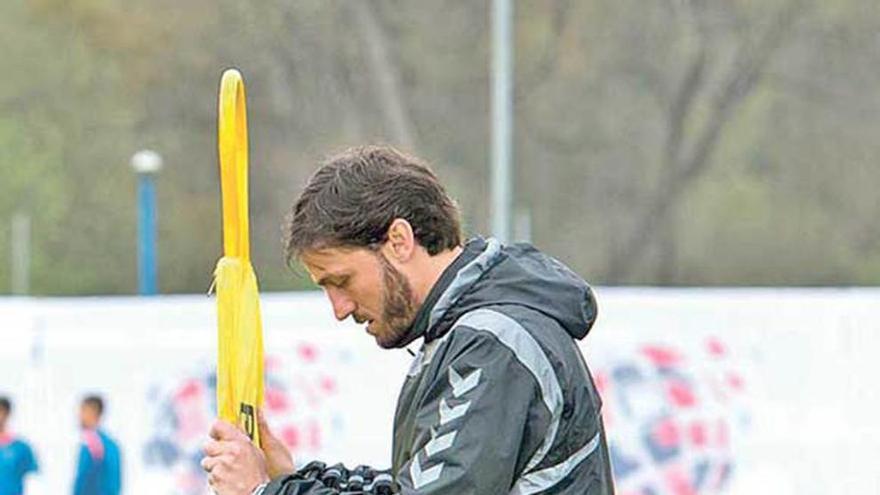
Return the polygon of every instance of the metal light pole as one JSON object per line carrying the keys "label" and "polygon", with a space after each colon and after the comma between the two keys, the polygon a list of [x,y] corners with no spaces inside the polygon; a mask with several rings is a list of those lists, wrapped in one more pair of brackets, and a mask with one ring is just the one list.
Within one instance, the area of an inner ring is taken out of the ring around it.
{"label": "metal light pole", "polygon": [[11,240],[12,240],[11,253],[12,295],[28,295],[30,290],[30,250],[31,228],[31,219],[30,215],[21,211],[15,213],[12,218]]}
{"label": "metal light pole", "polygon": [[492,62],[493,74],[492,102],[492,235],[504,243],[511,241],[512,175],[513,101],[512,97],[513,55],[513,13],[512,0],[493,0],[492,30],[493,58]]}
{"label": "metal light pole", "polygon": [[156,199],[154,177],[161,170],[163,162],[159,154],[150,150],[140,150],[131,157],[131,165],[138,176],[137,196],[138,206],[138,273],[139,295],[155,295],[158,290],[158,284],[156,242],[157,235],[156,208]]}

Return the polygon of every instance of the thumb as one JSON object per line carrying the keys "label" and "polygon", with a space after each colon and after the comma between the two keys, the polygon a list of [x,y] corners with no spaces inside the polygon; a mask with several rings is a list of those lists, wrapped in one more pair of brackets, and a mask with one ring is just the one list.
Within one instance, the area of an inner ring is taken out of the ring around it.
{"label": "thumb", "polygon": [[262,408],[257,408],[257,415],[258,427],[261,439],[261,443],[265,443],[265,440],[275,437],[272,434],[265,416],[264,412]]}

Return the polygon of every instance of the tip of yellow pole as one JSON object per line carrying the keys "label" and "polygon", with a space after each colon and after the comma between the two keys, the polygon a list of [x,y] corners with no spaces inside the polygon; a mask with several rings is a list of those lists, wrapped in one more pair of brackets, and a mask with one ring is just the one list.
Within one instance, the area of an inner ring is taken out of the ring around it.
{"label": "tip of yellow pole", "polygon": [[233,68],[228,68],[224,70],[221,79],[224,80],[229,79],[240,80],[244,79],[241,73],[237,68],[231,67]]}

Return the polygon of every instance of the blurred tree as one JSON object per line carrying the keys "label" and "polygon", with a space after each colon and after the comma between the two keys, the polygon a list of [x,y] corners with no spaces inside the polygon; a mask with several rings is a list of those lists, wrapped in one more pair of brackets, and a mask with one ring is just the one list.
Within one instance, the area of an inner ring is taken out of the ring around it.
{"label": "blurred tree", "polygon": [[[704,173],[709,165],[724,130],[743,103],[763,77],[765,68],[783,41],[788,37],[791,26],[807,5],[801,0],[792,0],[782,7],[779,13],[770,15],[766,26],[757,25],[752,29],[756,34],[746,31],[736,43],[735,52],[727,67],[715,70],[721,74],[712,82],[710,59],[726,61],[720,56],[711,57],[707,52],[719,44],[712,37],[732,36],[719,26],[710,24],[719,12],[707,9],[704,0],[679,2],[687,31],[684,35],[693,40],[692,54],[685,56],[684,70],[674,87],[660,80],[653,87],[657,91],[665,122],[665,137],[660,154],[662,165],[659,180],[635,226],[622,245],[610,255],[604,278],[611,280],[624,280],[636,265],[654,237],[661,232],[666,233],[657,281],[663,283],[671,282],[674,275],[671,265],[674,261],[674,227],[667,219],[691,184]],[[697,108],[700,98],[708,99],[707,108]],[[728,18],[736,18],[736,14],[727,11]],[[739,37],[739,30],[735,29],[732,37]]]}
{"label": "blurred tree", "polygon": [[[12,68],[0,85],[0,290],[9,286],[9,222],[14,211],[27,210],[33,215],[33,291],[42,294],[129,293],[136,291],[134,177],[127,164],[133,151],[147,146],[161,152],[168,163],[158,179],[160,203],[160,288],[166,292],[199,292],[205,289],[220,249],[219,194],[216,160],[216,98],[219,75],[226,66],[240,66],[248,82],[251,134],[252,242],[255,267],[266,290],[308,287],[308,281],[281,268],[280,224],[291,201],[322,155],[343,146],[376,141],[398,144],[430,159],[461,204],[469,234],[485,232],[488,226],[489,2],[218,0],[17,0],[0,4],[0,41],[6,48],[4,66]],[[669,0],[647,3],[637,0],[516,2],[516,202],[531,218],[533,241],[598,283],[681,284],[876,284],[880,279],[880,228],[874,220],[880,204],[873,186],[880,178],[875,135],[880,129],[880,74],[876,34],[880,21],[874,0],[845,0],[829,3],[789,0]]]}

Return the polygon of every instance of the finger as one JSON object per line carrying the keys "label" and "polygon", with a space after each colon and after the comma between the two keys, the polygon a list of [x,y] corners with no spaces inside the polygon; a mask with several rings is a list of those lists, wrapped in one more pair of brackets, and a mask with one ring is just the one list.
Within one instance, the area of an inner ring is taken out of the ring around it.
{"label": "finger", "polygon": [[223,453],[222,443],[218,441],[214,440],[208,440],[204,445],[202,450],[206,456],[217,456]]}
{"label": "finger", "polygon": [[262,409],[258,409],[257,417],[258,423],[258,429],[260,437],[261,444],[266,444],[273,440],[274,440],[274,436],[269,426]]}
{"label": "finger", "polygon": [[203,451],[206,456],[213,457],[219,456],[224,454],[233,453],[236,449],[234,441],[226,441],[208,440],[203,447]]}
{"label": "finger", "polygon": [[220,461],[220,457],[203,457],[200,463],[201,468],[206,472],[209,473],[218,465]]}
{"label": "finger", "polygon": [[209,485],[214,491],[216,494],[216,487],[219,481],[214,473],[213,472],[208,474],[208,483]]}
{"label": "finger", "polygon": [[221,455],[223,456],[211,457],[206,457],[201,460],[200,464],[203,470],[207,472],[216,474],[221,471],[225,467],[231,466],[235,461],[234,457],[230,455]]}
{"label": "finger", "polygon": [[235,426],[225,421],[217,419],[213,424],[210,431],[210,437],[216,440],[236,440],[246,436]]}
{"label": "finger", "polygon": [[262,408],[257,408],[257,414],[258,424],[260,431],[269,431],[268,424],[265,417],[265,414]]}
{"label": "finger", "polygon": [[223,456],[212,468],[207,474],[208,480],[212,487],[216,487],[227,483],[231,480],[235,479],[229,465],[232,461]]}

